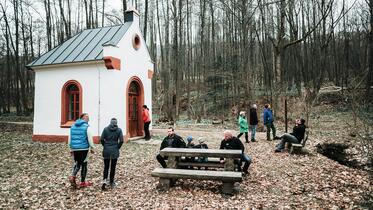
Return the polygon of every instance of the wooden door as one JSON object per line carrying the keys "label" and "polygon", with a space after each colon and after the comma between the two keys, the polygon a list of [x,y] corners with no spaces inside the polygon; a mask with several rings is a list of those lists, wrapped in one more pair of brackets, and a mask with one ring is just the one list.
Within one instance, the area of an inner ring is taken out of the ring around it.
{"label": "wooden door", "polygon": [[128,99],[129,101],[129,111],[128,115],[129,123],[129,131],[130,137],[139,136],[141,135],[140,120],[141,115],[140,110],[141,112],[139,101],[140,103],[140,94],[139,85],[134,81],[130,83]]}

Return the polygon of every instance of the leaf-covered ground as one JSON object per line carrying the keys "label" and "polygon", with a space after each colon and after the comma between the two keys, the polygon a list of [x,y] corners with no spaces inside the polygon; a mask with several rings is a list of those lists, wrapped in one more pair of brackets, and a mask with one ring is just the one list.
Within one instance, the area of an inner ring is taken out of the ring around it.
{"label": "leaf-covered ground", "polygon": [[[250,168],[250,174],[236,187],[237,193],[232,196],[225,196],[220,193],[221,183],[213,181],[179,180],[174,188],[163,193],[155,189],[159,179],[150,176],[151,171],[159,165],[154,157],[158,153],[161,136],[166,135],[166,129],[154,127],[152,141],[145,143],[141,141],[126,143],[121,150],[121,156],[118,163],[116,177],[118,184],[117,189],[101,192],[100,183],[102,177],[103,163],[101,156],[102,147],[97,144],[96,153],[90,156],[87,179],[93,182],[93,186],[87,188],[74,190],[69,187],[68,178],[73,163],[65,144],[40,143],[31,141],[31,131],[25,128],[17,129],[19,125],[15,124],[11,127],[1,127],[0,138],[0,209],[219,209],[223,208],[288,209],[335,209],[368,208],[366,203],[373,203],[367,195],[372,194],[372,183],[366,171],[346,167],[315,152],[314,145],[321,142],[336,140],[345,136],[346,128],[342,122],[333,120],[341,116],[333,114],[332,125],[328,123],[332,117],[314,116],[314,122],[306,154],[300,155],[291,155],[287,152],[281,153],[274,153],[274,148],[278,141],[265,141],[265,133],[258,133],[258,142],[246,144],[246,152],[252,156],[253,162]],[[203,136],[210,148],[217,148],[221,140],[223,128],[211,127],[198,127],[185,129],[179,128],[176,132],[182,136],[191,135],[195,137]]]}

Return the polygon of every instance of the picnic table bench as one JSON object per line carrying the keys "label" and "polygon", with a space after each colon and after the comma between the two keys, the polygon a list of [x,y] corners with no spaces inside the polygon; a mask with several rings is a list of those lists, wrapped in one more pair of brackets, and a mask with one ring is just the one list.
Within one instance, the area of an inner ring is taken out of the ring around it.
{"label": "picnic table bench", "polygon": [[[165,190],[174,185],[177,179],[213,180],[218,180],[223,182],[222,192],[225,194],[232,194],[234,183],[243,181],[241,172],[236,172],[234,160],[242,157],[242,150],[231,150],[209,149],[172,148],[165,148],[160,151],[160,155],[168,157],[167,168],[157,168],[152,171],[151,175],[154,177],[160,177],[158,188]],[[183,158],[196,157],[219,158],[224,158],[226,162],[222,163],[218,162],[215,158],[213,162],[202,163],[194,162],[183,162]],[[179,167],[186,167],[188,166],[194,166],[222,168],[225,170],[211,171],[213,170],[203,170],[183,169]]]}

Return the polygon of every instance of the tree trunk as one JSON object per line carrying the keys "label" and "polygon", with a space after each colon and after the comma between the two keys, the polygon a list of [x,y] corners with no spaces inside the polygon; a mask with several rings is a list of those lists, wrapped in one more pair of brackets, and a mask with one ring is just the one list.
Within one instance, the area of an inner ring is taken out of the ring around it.
{"label": "tree trunk", "polygon": [[372,95],[373,95],[372,91],[373,83],[373,0],[369,0],[369,11],[370,17],[369,26],[370,24],[369,31],[369,40],[368,44],[369,48],[369,59],[368,57],[369,63],[369,70],[366,85],[366,97],[368,100],[368,104],[373,100]]}
{"label": "tree trunk", "polygon": [[148,0],[145,0],[145,12],[144,16],[145,14],[144,23],[144,30],[143,32],[145,42],[147,39],[146,40],[147,36],[147,32],[148,20]]}

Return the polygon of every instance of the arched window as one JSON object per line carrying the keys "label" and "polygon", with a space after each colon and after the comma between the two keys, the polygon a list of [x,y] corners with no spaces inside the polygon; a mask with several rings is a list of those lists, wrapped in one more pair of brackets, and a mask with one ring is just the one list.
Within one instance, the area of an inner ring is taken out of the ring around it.
{"label": "arched window", "polygon": [[81,86],[78,82],[74,80],[69,80],[71,81],[66,82],[63,87],[62,89],[61,104],[61,127],[71,127],[74,121],[78,119],[80,114],[82,113],[82,90]]}

